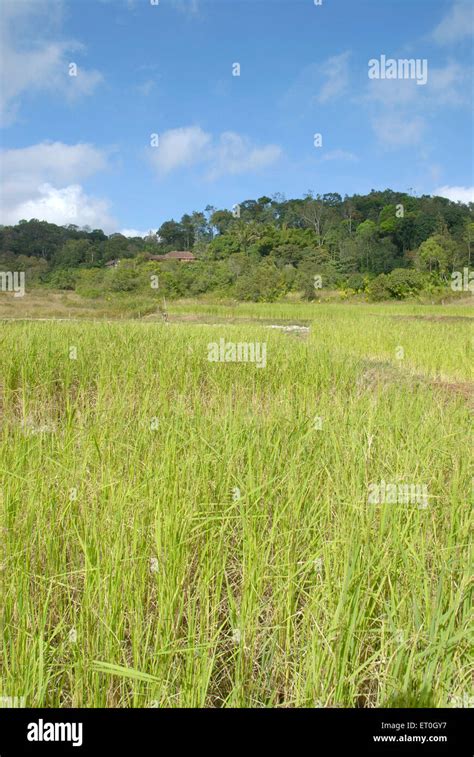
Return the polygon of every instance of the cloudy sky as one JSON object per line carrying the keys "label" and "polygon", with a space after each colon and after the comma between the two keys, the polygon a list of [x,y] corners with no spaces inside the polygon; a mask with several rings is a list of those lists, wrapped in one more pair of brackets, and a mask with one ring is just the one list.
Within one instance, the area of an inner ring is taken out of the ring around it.
{"label": "cloudy sky", "polygon": [[[239,201],[280,192],[290,198],[313,192],[365,193],[374,188],[438,194],[462,201],[474,200],[472,142],[473,76],[472,63],[473,3],[462,0],[323,0],[320,6],[313,0],[11,0],[1,0],[1,76],[0,101],[2,190],[0,223],[9,224],[31,218],[132,233],[157,229],[164,220],[211,205],[230,208]],[[368,60],[381,57],[427,59],[429,80],[422,86],[414,80],[368,78]]]}

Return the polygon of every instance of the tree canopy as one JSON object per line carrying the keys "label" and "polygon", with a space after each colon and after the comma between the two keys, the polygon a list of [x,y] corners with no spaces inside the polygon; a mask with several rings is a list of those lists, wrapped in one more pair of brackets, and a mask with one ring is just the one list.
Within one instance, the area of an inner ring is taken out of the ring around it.
{"label": "tree canopy", "polygon": [[[309,293],[314,275],[321,275],[324,286],[335,286],[351,277],[353,282],[406,269],[447,277],[451,271],[471,263],[471,250],[474,237],[473,205],[455,203],[443,197],[418,196],[387,190],[343,197],[337,193],[317,194],[309,190],[303,198],[287,199],[281,194],[245,200],[231,209],[208,206],[203,210],[186,213],[179,220],[171,219],[163,222],[156,234],[131,239],[117,233],[108,236],[100,229],[80,228],[74,225],[60,226],[36,219],[24,220],[13,226],[0,226],[0,266],[12,270],[26,270],[40,282],[71,282],[80,270],[102,268],[111,260],[145,262],[152,255],[161,255],[172,250],[192,250],[199,263],[179,273],[181,284],[174,287],[186,293],[199,293],[227,286],[234,286],[235,292],[243,298],[276,297],[278,293],[296,287]],[[171,273],[177,269],[166,265],[163,270]],[[58,271],[72,272],[69,276],[59,275]]]}

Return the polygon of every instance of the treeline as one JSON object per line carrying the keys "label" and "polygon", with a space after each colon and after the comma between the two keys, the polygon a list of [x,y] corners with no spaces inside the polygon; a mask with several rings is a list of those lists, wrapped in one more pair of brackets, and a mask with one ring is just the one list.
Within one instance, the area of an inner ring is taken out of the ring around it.
{"label": "treeline", "polygon": [[[253,300],[272,300],[292,291],[302,292],[308,298],[317,297],[319,285],[326,289],[342,288],[352,292],[367,292],[372,298],[403,297],[430,288],[446,285],[451,273],[471,264],[471,250],[474,239],[473,204],[466,205],[438,197],[414,197],[405,193],[372,190],[369,194],[342,197],[335,193],[320,195],[309,193],[303,198],[287,200],[280,195],[244,201],[230,210],[211,207],[163,223],[156,233],[131,239],[119,234],[105,235],[102,230],[70,225],[62,227],[35,219],[0,228],[0,270],[25,270],[30,283],[65,289],[76,289],[92,296],[108,289],[129,292],[149,285],[150,272],[158,268],[161,291],[170,296],[193,296],[209,292]],[[188,264],[170,262],[154,264],[149,261],[151,255],[162,254],[172,250],[192,250],[199,262]],[[105,263],[120,259],[120,267],[109,270]]]}

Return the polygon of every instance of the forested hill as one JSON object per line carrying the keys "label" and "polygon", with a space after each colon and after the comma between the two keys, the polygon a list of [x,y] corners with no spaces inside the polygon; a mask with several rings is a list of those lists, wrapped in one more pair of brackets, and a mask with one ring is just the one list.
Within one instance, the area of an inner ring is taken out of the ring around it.
{"label": "forested hill", "polygon": [[[161,254],[173,250],[191,250],[202,264],[185,275],[201,278],[199,293],[226,284],[233,284],[259,266],[283,277],[283,288],[292,288],[294,279],[299,277],[300,288],[318,272],[329,287],[351,276],[354,283],[362,277],[370,278],[399,269],[413,269],[446,277],[451,271],[470,265],[474,226],[472,215],[474,204],[466,205],[440,197],[418,196],[388,190],[343,197],[336,193],[317,195],[309,193],[302,199],[286,199],[280,195],[244,201],[229,210],[210,207],[183,215],[179,221],[168,220],[146,238],[129,238],[117,233],[108,236],[101,230],[71,225],[63,227],[40,220],[20,221],[17,225],[0,227],[0,265],[3,270],[27,270],[34,277],[47,281],[55,271],[101,268],[110,260],[136,258],[143,263],[150,254]],[[213,270],[227,273],[213,282]]]}

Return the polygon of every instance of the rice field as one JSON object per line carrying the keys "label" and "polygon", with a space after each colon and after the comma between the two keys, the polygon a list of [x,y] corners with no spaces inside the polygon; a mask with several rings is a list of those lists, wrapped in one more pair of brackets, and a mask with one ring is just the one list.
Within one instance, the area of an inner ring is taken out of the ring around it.
{"label": "rice field", "polygon": [[[1,697],[23,697],[28,707],[324,707],[454,706],[472,694],[470,615],[471,598],[470,539],[472,496],[470,412],[472,397],[472,325],[467,307],[375,306],[283,304],[224,306],[179,302],[170,308],[170,321],[66,322],[5,321],[0,323]],[[266,364],[209,361],[210,343],[265,345]],[[304,325],[308,330],[271,329],[288,323]]]}

